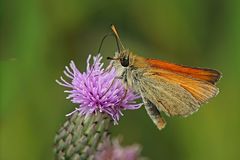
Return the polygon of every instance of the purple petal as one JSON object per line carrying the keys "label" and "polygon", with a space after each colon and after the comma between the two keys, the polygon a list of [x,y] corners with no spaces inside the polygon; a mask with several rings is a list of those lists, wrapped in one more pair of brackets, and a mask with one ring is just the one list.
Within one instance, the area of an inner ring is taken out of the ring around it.
{"label": "purple petal", "polygon": [[116,124],[122,114],[121,110],[132,110],[140,108],[142,105],[135,102],[135,100],[139,98],[139,96],[134,94],[132,91],[128,91],[124,99],[122,99],[125,92],[125,89],[120,80],[113,80],[116,76],[116,72],[114,68],[109,65],[105,71],[103,68],[103,63],[101,63],[102,57],[99,53],[98,55],[93,57],[93,63],[94,64],[90,65],[91,55],[88,56],[87,63],[86,72],[81,73],[77,68],[73,61],[70,62],[70,67],[65,67],[64,73],[72,82],[68,82],[60,76],[60,80],[55,80],[58,84],[68,88],[70,88],[64,92],[68,93],[67,99],[71,99],[72,102],[79,105],[75,110],[67,115],[72,115],[72,113],[78,112],[85,115],[100,112],[104,112],[110,115]]}

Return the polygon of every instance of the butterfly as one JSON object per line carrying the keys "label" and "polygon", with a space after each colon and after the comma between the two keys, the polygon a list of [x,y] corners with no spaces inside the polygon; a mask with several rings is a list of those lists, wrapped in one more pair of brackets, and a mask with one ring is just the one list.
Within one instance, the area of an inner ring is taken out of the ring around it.
{"label": "butterfly", "polygon": [[[112,25],[111,28],[116,38],[119,50],[113,59],[109,57],[107,58],[113,60],[113,65],[116,69],[119,76],[126,87],[131,89],[140,95],[144,103],[145,108],[148,114],[156,126],[160,129],[165,128],[166,122],[162,116],[162,112],[171,117],[174,116],[181,116],[185,117],[190,115],[198,110],[202,104],[206,103],[210,99],[218,94],[219,90],[216,86],[216,82],[221,78],[221,73],[217,70],[205,68],[191,67],[176,64],[156,59],[146,58],[133,53],[124,47],[119,37],[119,35],[114,25]],[[121,48],[119,47],[119,43],[121,44]]]}

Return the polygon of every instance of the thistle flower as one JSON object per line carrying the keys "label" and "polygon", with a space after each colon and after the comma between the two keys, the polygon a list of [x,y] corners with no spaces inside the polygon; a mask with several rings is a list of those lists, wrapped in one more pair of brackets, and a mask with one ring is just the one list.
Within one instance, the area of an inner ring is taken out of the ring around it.
{"label": "thistle flower", "polygon": [[140,160],[140,159],[142,160],[146,158],[140,157],[141,148],[139,145],[135,144],[130,146],[122,147],[120,144],[120,143],[119,139],[114,139],[112,142],[108,139],[106,139],[103,144],[101,148],[101,151],[98,152],[95,157],[96,160]]}
{"label": "thistle flower", "polygon": [[[60,81],[57,80],[57,83],[70,89],[65,91],[68,93],[67,99],[70,99],[74,103],[79,105],[72,113],[67,114],[68,118],[56,134],[54,144],[54,150],[56,159],[60,160],[72,159],[76,160],[85,159],[96,159],[96,155],[97,151],[101,150],[101,145],[106,139],[110,139],[109,129],[113,121],[116,125],[122,113],[122,110],[129,110],[138,109],[143,104],[138,104],[134,101],[140,96],[135,95],[132,91],[126,90],[119,79],[116,79],[116,71],[110,64],[105,70],[103,67],[103,63],[101,63],[102,56],[98,55],[93,57],[93,63],[91,66],[90,62],[91,56],[88,57],[87,62],[87,68],[85,72],[81,73],[72,60],[69,67],[66,67],[64,74],[71,79],[71,82],[67,82],[62,76]],[[125,154],[125,151],[119,150],[122,152],[115,152],[119,154]],[[135,155],[135,149],[133,153],[127,155]]]}
{"label": "thistle flower", "polygon": [[94,113],[104,112],[111,116],[115,124],[119,121],[120,115],[123,115],[121,111],[124,110],[129,110],[138,109],[143,104],[138,104],[134,101],[140,96],[136,96],[132,91],[126,90],[119,79],[116,79],[116,72],[114,68],[109,65],[106,70],[103,67],[103,63],[101,63],[102,58],[99,53],[98,55],[93,57],[93,63],[91,66],[90,63],[91,56],[90,54],[87,60],[87,65],[86,72],[81,73],[77,68],[72,60],[70,64],[70,68],[66,66],[64,73],[67,77],[71,79],[70,83],[61,77],[61,81],[55,81],[61,85],[69,88],[71,90],[66,90],[65,92],[69,93],[67,99],[71,99],[73,103],[79,104],[80,105],[71,113],[67,115],[73,114],[74,112],[78,112],[83,115],[88,115]]}

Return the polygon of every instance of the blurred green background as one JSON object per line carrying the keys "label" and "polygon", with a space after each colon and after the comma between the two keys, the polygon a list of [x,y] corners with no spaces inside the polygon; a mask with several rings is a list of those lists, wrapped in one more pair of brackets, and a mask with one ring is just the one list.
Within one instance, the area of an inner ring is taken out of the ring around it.
{"label": "blurred green background", "polygon": [[[193,66],[206,67],[218,69],[224,74],[218,85],[220,89],[219,95],[206,104],[195,114],[187,118],[176,117],[172,118],[167,118],[168,124],[164,130],[158,131],[145,112],[144,107],[136,111],[126,111],[119,124],[113,128],[113,135],[123,135],[125,144],[140,143],[143,148],[143,155],[153,160],[164,160],[168,159],[189,160],[215,159],[222,160],[228,159],[230,160],[239,159],[240,130],[239,119],[240,107],[239,103],[240,93],[240,0],[198,0],[144,1],[87,1],[71,0],[67,1],[51,0],[13,0],[9,1],[3,0],[0,4],[0,117],[0,160],[34,160],[53,159],[52,149],[54,134],[65,119],[65,115],[77,107],[65,99],[64,88],[56,84],[55,80],[61,75],[65,65],[69,64],[70,60],[74,60],[82,72],[85,68],[87,54],[96,54],[101,39],[105,34],[110,32],[110,24],[115,24],[119,30],[123,43],[134,52],[146,57],[159,58],[172,62]],[[112,56],[116,48],[112,37],[105,41],[102,51],[103,57]]]}

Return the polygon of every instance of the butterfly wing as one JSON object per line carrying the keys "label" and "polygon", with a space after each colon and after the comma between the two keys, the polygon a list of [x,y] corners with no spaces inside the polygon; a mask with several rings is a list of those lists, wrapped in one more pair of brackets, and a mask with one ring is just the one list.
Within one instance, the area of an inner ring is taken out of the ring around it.
{"label": "butterfly wing", "polygon": [[164,111],[167,115],[172,116],[179,115],[186,116],[198,110],[201,104],[205,103],[211,98],[215,96],[218,92],[218,88],[214,85],[220,77],[220,73],[214,70],[210,69],[195,68],[183,66],[178,65],[165,62],[158,60],[151,60],[146,60],[150,67],[146,72],[144,72],[140,82],[140,93],[144,96],[157,106],[160,110]]}
{"label": "butterfly wing", "polygon": [[214,84],[220,79],[221,75],[221,73],[215,70],[206,68],[189,67],[187,66],[179,65],[163,61],[155,59],[147,59],[146,61],[150,66],[151,67],[157,69],[161,69],[175,73],[181,75],[193,78],[194,79],[208,82]]}

